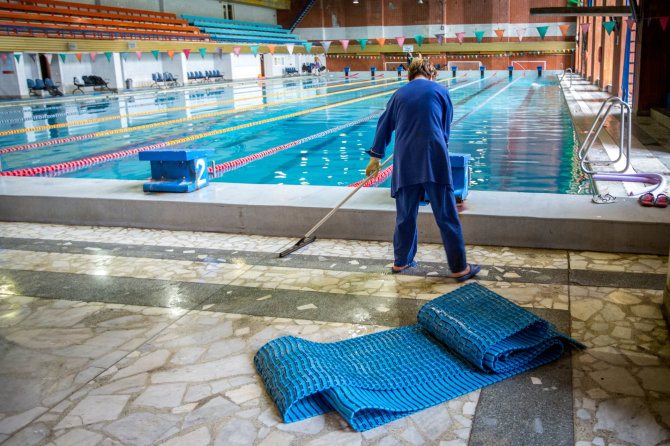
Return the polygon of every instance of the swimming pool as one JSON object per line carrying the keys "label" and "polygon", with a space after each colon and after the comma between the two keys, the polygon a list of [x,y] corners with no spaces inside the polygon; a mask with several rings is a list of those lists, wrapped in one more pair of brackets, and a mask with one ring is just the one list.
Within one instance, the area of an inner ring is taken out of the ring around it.
{"label": "swimming pool", "polygon": [[[150,176],[149,163],[138,161],[137,152],[155,147],[216,149],[216,154],[211,158],[217,166],[211,181],[261,184],[348,185],[361,180],[369,158],[364,152],[372,141],[378,116],[394,90],[405,83],[393,78],[375,80],[367,78],[345,80],[335,75],[328,78],[300,78],[214,87],[206,91],[173,91],[117,98],[0,109],[0,160],[3,172],[54,165],[58,168],[36,170],[43,175],[68,177],[143,180]],[[509,80],[506,73],[492,73],[482,80],[473,75],[444,82],[450,87],[455,112],[449,151],[471,154],[472,188],[478,190],[578,193],[581,181],[574,157],[575,137],[570,116],[554,76],[518,75]],[[247,163],[234,161],[273,148],[267,156]],[[380,186],[390,186],[388,180]]]}

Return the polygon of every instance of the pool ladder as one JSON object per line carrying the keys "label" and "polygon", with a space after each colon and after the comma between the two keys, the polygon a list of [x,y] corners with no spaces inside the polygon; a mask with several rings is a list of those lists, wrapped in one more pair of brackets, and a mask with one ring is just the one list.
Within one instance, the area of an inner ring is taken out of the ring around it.
{"label": "pool ladder", "polygon": [[564,78],[568,72],[570,73],[569,80],[570,81],[569,86],[568,88],[572,88],[572,82],[573,72],[572,68],[567,68],[563,73],[559,81],[559,85],[562,86],[562,82]]}
{"label": "pool ladder", "polygon": [[[630,166],[630,156],[632,125],[632,119],[630,106],[618,97],[611,97],[602,104],[588,133],[579,150],[578,155],[582,171],[588,175],[593,193],[593,202],[599,204],[613,203],[616,199],[608,193],[604,195],[596,194],[597,190],[593,178],[593,174],[621,173],[625,172]],[[615,160],[603,161],[588,161],[586,156],[600,133],[608,116],[617,104],[620,108],[620,127],[619,150],[618,156]],[[602,171],[598,171],[592,168],[598,165],[602,166],[613,165],[621,161],[625,157],[625,163],[623,168],[616,170]]]}

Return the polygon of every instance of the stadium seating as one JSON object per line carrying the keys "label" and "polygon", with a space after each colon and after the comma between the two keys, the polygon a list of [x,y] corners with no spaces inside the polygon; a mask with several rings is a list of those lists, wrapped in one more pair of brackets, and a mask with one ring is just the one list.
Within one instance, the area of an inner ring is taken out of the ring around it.
{"label": "stadium seating", "polygon": [[198,27],[200,31],[210,36],[212,40],[226,42],[277,44],[295,43],[300,45],[307,42],[303,40],[300,40],[298,35],[290,34],[289,30],[282,29],[279,25],[265,24],[251,22],[221,19],[188,15],[182,15],[182,18],[186,20],[190,25]]}

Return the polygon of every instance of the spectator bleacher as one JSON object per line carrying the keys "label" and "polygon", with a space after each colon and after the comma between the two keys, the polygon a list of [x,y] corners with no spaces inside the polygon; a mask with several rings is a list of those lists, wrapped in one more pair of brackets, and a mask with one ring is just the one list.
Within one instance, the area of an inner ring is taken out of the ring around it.
{"label": "spectator bleacher", "polygon": [[7,35],[18,36],[111,39],[170,40],[194,41],[209,40],[209,36],[201,33],[197,27],[190,26],[186,20],[178,19],[175,14],[144,10],[123,8],[49,0],[0,0],[0,34],[3,30]]}
{"label": "spectator bleacher", "polygon": [[187,15],[182,15],[182,18],[186,20],[190,25],[198,27],[200,31],[209,35],[214,40],[224,42],[279,44],[293,43],[301,45],[307,42],[300,39],[298,35],[291,34],[289,30],[282,29],[280,25],[266,24],[251,22],[222,19]]}

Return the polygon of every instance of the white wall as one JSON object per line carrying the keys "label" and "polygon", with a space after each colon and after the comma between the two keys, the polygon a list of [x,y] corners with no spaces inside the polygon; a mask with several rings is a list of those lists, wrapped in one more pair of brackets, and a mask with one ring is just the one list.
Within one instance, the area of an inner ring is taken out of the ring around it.
{"label": "white wall", "polygon": [[25,74],[28,78],[33,80],[37,78],[42,79],[41,70],[39,66],[39,57],[37,56],[35,61],[33,61],[32,53],[23,53],[22,58],[24,65]]}
{"label": "white wall", "polygon": [[[123,79],[133,79],[133,87],[149,87],[153,82],[151,74],[157,72],[164,73],[163,65],[160,59],[157,61],[151,52],[143,53],[141,60],[138,60],[136,54],[133,52],[129,52],[126,61],[122,62],[123,72]],[[174,57],[177,57],[176,52]]]}
{"label": "white wall", "polygon": [[26,81],[27,76],[25,69],[25,55],[21,54],[21,59],[18,64],[14,55],[19,53],[8,53],[8,57],[4,63],[0,60],[0,98],[5,98],[28,97],[29,93]]}
{"label": "white wall", "polygon": [[233,54],[231,60],[231,79],[235,80],[240,79],[253,79],[257,78],[261,72],[260,67],[260,59],[252,54],[240,54],[239,57]]}
{"label": "white wall", "polygon": [[[181,0],[163,0],[164,12],[175,13],[180,18],[181,14],[218,18],[222,18],[223,14],[223,8],[221,4],[218,0],[191,0],[187,1]],[[142,2],[135,2],[138,5]],[[140,8],[140,6],[134,6],[136,8]],[[238,5],[234,5],[235,9]]]}
{"label": "white wall", "polygon": [[255,22],[269,24],[277,24],[276,12],[274,9],[240,4],[234,4],[233,7],[235,20]]}

